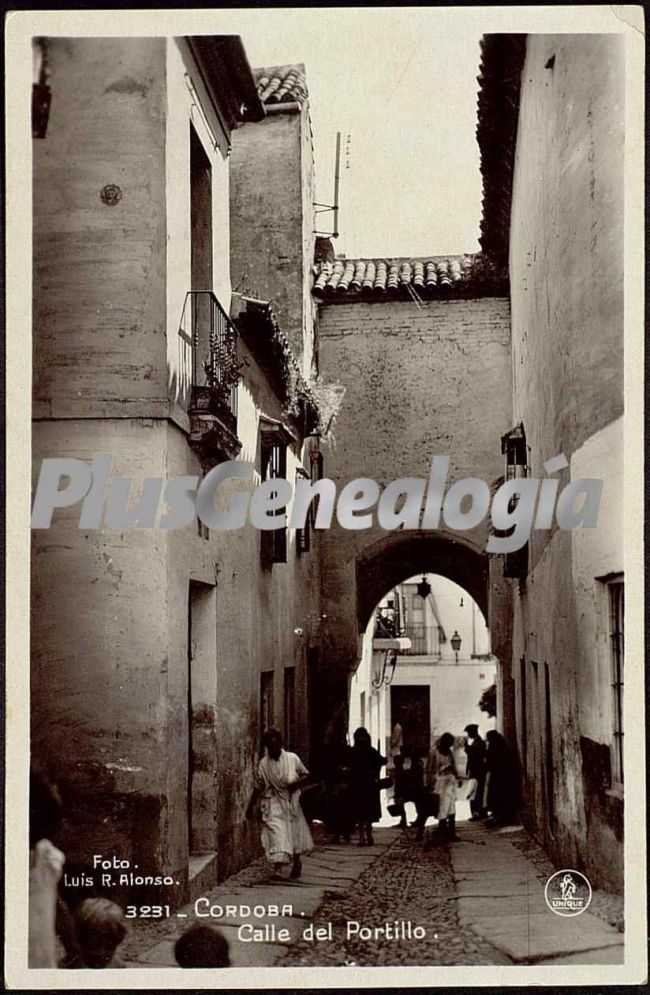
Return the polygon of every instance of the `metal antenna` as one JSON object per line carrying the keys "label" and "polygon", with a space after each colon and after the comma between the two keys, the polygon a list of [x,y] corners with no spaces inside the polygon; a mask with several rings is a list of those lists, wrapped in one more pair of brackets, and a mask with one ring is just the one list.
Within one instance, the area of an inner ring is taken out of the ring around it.
{"label": "metal antenna", "polygon": [[315,234],[322,237],[326,237],[337,238],[339,234],[338,227],[339,201],[340,167],[341,139],[341,132],[336,132],[336,139],[335,165],[334,186],[334,205],[326,205],[315,202],[314,206],[316,214],[328,212],[333,212],[333,232],[323,232],[316,230]]}

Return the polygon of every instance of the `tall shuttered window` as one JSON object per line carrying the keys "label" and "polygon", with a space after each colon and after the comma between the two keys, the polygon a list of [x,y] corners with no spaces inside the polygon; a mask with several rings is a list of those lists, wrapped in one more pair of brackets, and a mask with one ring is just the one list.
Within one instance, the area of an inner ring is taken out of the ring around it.
{"label": "tall shuttered window", "polygon": [[[264,433],[262,437],[261,450],[261,474],[263,482],[270,479],[286,479],[287,455],[287,443],[278,433]],[[276,563],[285,563],[287,559],[287,526],[273,530],[260,530],[261,550],[261,560],[264,565],[271,566]],[[285,514],[285,509],[275,511],[276,516]]]}
{"label": "tall shuttered window", "polygon": [[[306,518],[304,528],[296,529],[296,550],[299,555],[309,552],[311,545],[311,535],[315,527],[316,509],[319,498],[315,498],[310,504]],[[323,478],[323,456],[320,451],[316,450],[310,453],[310,474],[300,468],[297,472],[297,477],[310,480],[312,484]]]}

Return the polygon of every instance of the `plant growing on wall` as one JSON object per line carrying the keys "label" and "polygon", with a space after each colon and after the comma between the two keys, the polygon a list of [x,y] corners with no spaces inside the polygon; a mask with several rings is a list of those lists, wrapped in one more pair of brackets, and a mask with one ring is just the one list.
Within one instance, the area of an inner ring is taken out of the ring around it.
{"label": "plant growing on wall", "polygon": [[306,434],[310,433],[319,427],[319,411],[317,398],[310,384],[303,377],[299,364],[292,350],[289,338],[278,324],[270,302],[262,301],[254,298],[242,297],[245,307],[239,315],[240,328],[245,329],[251,327],[251,343],[256,345],[258,350],[263,343],[264,348],[263,355],[258,355],[267,371],[271,374],[283,404],[284,411],[289,417],[301,420]]}
{"label": "plant growing on wall", "polygon": [[231,335],[226,342],[212,347],[210,359],[204,360],[203,364],[208,386],[227,397],[232,387],[236,386],[241,377],[245,365],[238,358],[234,339]]}
{"label": "plant growing on wall", "polygon": [[478,703],[479,709],[487,713],[490,718],[494,718],[497,712],[496,695],[496,684],[493,684],[484,690]]}

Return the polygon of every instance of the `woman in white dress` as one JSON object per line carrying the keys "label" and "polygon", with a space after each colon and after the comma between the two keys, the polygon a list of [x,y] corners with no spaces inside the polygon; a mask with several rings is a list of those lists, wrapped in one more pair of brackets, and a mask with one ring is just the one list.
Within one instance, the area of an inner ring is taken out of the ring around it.
{"label": "woman in white dress", "polygon": [[458,776],[452,749],[454,742],[454,736],[450,733],[444,733],[439,738],[436,745],[429,755],[426,766],[425,779],[428,790],[438,797],[438,806],[436,816],[438,823],[437,829],[445,839],[454,841],[458,840],[455,830],[455,818]]}
{"label": "woman in white dress", "polygon": [[291,878],[299,878],[302,871],[301,854],[311,852],[313,845],[311,833],[300,804],[300,789],[310,781],[309,773],[298,756],[283,749],[281,734],[276,730],[268,730],[263,741],[267,752],[259,763],[254,790],[246,815],[249,820],[254,817],[256,803],[259,798],[262,823],[261,840],[267,858],[274,867],[274,877],[281,877],[282,866],[292,863]]}

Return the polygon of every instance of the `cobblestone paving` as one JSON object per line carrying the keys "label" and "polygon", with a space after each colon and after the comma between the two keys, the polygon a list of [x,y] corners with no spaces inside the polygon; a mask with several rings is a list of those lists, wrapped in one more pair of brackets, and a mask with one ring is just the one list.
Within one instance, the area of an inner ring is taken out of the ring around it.
{"label": "cobblestone paving", "polygon": [[[434,966],[512,964],[511,960],[484,941],[469,928],[460,927],[456,909],[456,891],[448,847],[430,845],[434,838],[428,829],[425,844],[414,842],[415,829],[409,828],[379,857],[345,893],[326,892],[326,898],[312,918],[315,929],[331,926],[333,940],[313,941],[302,940],[290,947],[286,956],[276,963],[278,967],[355,965],[364,966],[411,965]],[[177,925],[173,920],[153,921],[141,920],[132,924],[131,932],[119,950],[124,960],[137,960],[139,954],[173,933]],[[556,870],[545,852],[526,830],[517,828],[506,837],[534,866],[540,881],[544,882]],[[426,937],[394,940],[381,935],[367,939],[345,935],[348,921],[356,922],[371,930],[396,921],[424,927]],[[623,898],[595,890],[589,912],[623,932]],[[262,856],[225,881],[230,888],[253,887],[268,879],[269,868]],[[314,826],[316,844],[325,842],[325,835],[320,826]]]}
{"label": "cobblestone paving", "polygon": [[[322,904],[313,919],[316,928],[332,924],[333,940],[320,942],[301,941],[293,946],[277,966],[404,965],[478,965],[510,964],[511,961],[480,940],[471,930],[460,928],[456,912],[454,881],[447,847],[415,843],[413,829],[404,831],[396,841],[362,876],[344,895],[333,895]],[[365,940],[354,936],[346,938],[346,922],[355,920],[371,930],[396,921],[424,927],[426,938],[392,940],[382,936]]]}
{"label": "cobblestone paving", "polygon": [[[624,897],[600,890],[594,890],[589,908],[590,913],[615,928],[620,932],[624,932]],[[523,830],[508,836],[509,841],[526,856],[534,865],[538,869],[540,878],[545,882],[558,868],[552,864],[546,852],[527,831]]]}

